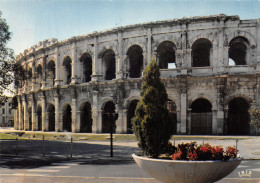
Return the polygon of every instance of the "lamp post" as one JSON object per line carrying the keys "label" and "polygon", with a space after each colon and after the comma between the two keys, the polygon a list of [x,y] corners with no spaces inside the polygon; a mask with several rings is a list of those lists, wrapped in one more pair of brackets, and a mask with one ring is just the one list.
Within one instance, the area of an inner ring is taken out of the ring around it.
{"label": "lamp post", "polygon": [[110,123],[110,156],[113,157],[113,122],[117,120],[118,118],[118,113],[105,113],[104,115]]}

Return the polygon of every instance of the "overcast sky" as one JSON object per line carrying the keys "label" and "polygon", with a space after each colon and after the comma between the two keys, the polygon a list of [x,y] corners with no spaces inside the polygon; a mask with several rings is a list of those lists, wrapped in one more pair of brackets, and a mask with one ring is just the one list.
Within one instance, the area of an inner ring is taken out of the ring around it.
{"label": "overcast sky", "polygon": [[41,41],[51,38],[56,38],[59,40],[63,40],[73,36],[77,36],[116,27],[145,22],[178,18],[196,16],[214,15],[223,13],[227,15],[239,15],[241,19],[255,19],[260,18],[260,0],[33,0],[0,0],[0,11],[2,11],[2,18],[6,19],[12,33],[12,39],[9,44],[9,47],[13,48],[17,54]]}

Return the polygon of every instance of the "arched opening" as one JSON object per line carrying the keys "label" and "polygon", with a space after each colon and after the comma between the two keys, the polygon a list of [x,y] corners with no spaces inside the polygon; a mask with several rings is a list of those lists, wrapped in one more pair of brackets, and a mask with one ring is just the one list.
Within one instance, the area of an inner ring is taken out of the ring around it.
{"label": "arched opening", "polygon": [[53,104],[50,104],[47,111],[48,113],[48,118],[49,122],[48,120],[49,126],[48,124],[49,128],[49,131],[55,131],[55,108]]}
{"label": "arched opening", "polygon": [[196,99],[191,105],[191,134],[198,135],[208,135],[212,134],[212,106],[210,102],[208,100],[204,99]]}
{"label": "arched opening", "polygon": [[91,81],[92,69],[92,59],[90,54],[86,53],[82,54],[80,58],[80,62],[82,62],[83,66],[83,75],[82,82],[87,82]]}
{"label": "arched opening", "polygon": [[177,107],[174,101],[168,99],[167,104],[167,108],[169,112],[171,123],[172,121],[172,125],[171,132],[172,134],[176,134],[177,132]]}
{"label": "arched opening", "polygon": [[132,128],[132,123],[131,121],[132,119],[135,115],[135,111],[137,104],[139,101],[140,100],[135,100],[131,101],[131,102],[128,108],[127,115],[127,132],[128,134],[132,134],[133,133]]}
{"label": "arched opening", "polygon": [[246,60],[247,52],[249,47],[249,43],[248,40],[242,37],[237,37],[233,39],[232,39],[229,44],[229,58],[233,60],[235,63],[235,65],[245,65],[247,64]]}
{"label": "arched opening", "polygon": [[63,131],[70,132],[72,131],[72,113],[71,115],[72,111],[71,107],[68,103],[64,108],[63,113]]}
{"label": "arched opening", "polygon": [[43,69],[42,71],[42,66],[43,65],[39,64],[36,69],[36,83],[40,84],[38,85],[41,86],[42,79]]}
{"label": "arched opening", "polygon": [[227,134],[232,135],[249,135],[250,133],[250,123],[249,125],[250,119],[250,115],[248,111],[250,106],[249,105],[245,99],[241,98],[238,97],[230,101],[228,105],[229,109],[228,111],[227,124]]}
{"label": "arched opening", "polygon": [[140,78],[143,68],[143,51],[141,47],[137,45],[134,45],[130,47],[127,52],[129,69],[129,76],[132,78]]}
{"label": "arched opening", "polygon": [[104,72],[105,76],[105,80],[110,80],[115,79],[116,76],[115,71],[116,73],[115,60],[115,54],[112,49],[111,51],[110,49],[104,52],[102,60],[103,60],[104,69],[105,73]]}
{"label": "arched opening", "polygon": [[27,73],[27,79],[28,81],[32,81],[32,68],[29,68],[28,72]]}
{"label": "arched opening", "polygon": [[54,85],[55,75],[55,63],[52,59],[51,61],[49,61],[47,65],[48,73],[48,83],[49,81],[52,86]]}
{"label": "arched opening", "polygon": [[86,104],[85,102],[81,108],[80,113],[80,132],[91,133],[92,131],[92,118],[91,107],[90,103],[86,102]]}
{"label": "arched opening", "polygon": [[204,38],[200,38],[193,43],[192,48],[192,67],[205,67],[210,66],[210,55],[212,47],[212,43],[208,40]]}
{"label": "arched opening", "polygon": [[28,120],[29,126],[28,130],[31,131],[32,129],[32,109],[30,106],[28,109]]}
{"label": "arched opening", "polygon": [[71,82],[72,67],[71,62],[72,64],[71,58],[68,56],[64,59],[63,64],[65,72],[65,82],[66,84],[70,84]]}
{"label": "arched opening", "polygon": [[115,104],[111,101],[110,101],[106,103],[103,110],[102,127],[102,133],[110,133],[111,126],[112,124],[112,129],[114,134],[115,132],[115,127],[116,129],[115,121],[110,118],[108,118],[104,115],[108,113],[115,113]]}
{"label": "arched opening", "polygon": [[41,131],[42,131],[42,110],[41,106],[38,106],[37,109],[37,115],[38,129],[36,130]]}
{"label": "arched opening", "polygon": [[160,69],[169,69],[176,68],[175,57],[175,52],[176,48],[175,44],[169,41],[165,41],[161,43],[160,43],[157,49],[157,58],[159,61],[159,65]]}

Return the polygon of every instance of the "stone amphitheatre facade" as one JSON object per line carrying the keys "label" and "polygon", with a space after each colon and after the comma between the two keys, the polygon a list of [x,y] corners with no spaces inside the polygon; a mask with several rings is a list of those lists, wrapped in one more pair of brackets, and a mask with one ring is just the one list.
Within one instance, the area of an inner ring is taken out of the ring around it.
{"label": "stone amphitheatre facade", "polygon": [[[131,120],[137,103],[140,98],[140,94],[143,70],[154,57],[160,67],[161,78],[167,89],[169,99],[166,105],[170,112],[175,134],[205,134],[254,135],[258,132],[249,124],[250,116],[247,109],[259,106],[260,96],[260,19],[248,20],[242,20],[237,16],[227,16],[222,14],[211,16],[186,18],[161,21],[132,25],[70,38],[63,41],[52,39],[43,41],[20,54],[17,59],[26,71],[27,79],[19,82],[16,88],[16,94],[18,101],[18,105],[15,115],[15,129],[38,131],[64,131],[94,133],[109,133],[111,123],[115,133],[132,133],[131,126]],[[109,121],[104,117],[104,113],[117,112],[119,116],[117,121]]]}

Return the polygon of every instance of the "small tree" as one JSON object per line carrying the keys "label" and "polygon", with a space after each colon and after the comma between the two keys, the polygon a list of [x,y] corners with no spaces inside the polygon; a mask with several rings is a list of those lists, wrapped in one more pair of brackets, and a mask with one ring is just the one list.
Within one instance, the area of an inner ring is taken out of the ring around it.
{"label": "small tree", "polygon": [[260,107],[258,108],[254,108],[250,110],[249,109],[249,113],[250,113],[252,118],[250,124],[254,126],[259,130],[260,130]]}
{"label": "small tree", "polygon": [[144,74],[143,79],[141,95],[141,99],[138,103],[135,111],[135,115],[132,119],[133,130],[138,140],[138,145],[143,151],[143,153],[154,158],[158,158],[158,156],[162,153],[163,149],[167,146],[169,140],[172,134],[171,133],[173,126],[171,124],[168,111],[166,107],[166,103],[168,98],[166,90],[164,84],[160,80],[160,75],[159,68],[154,59],[152,59],[151,63],[147,67]]}

